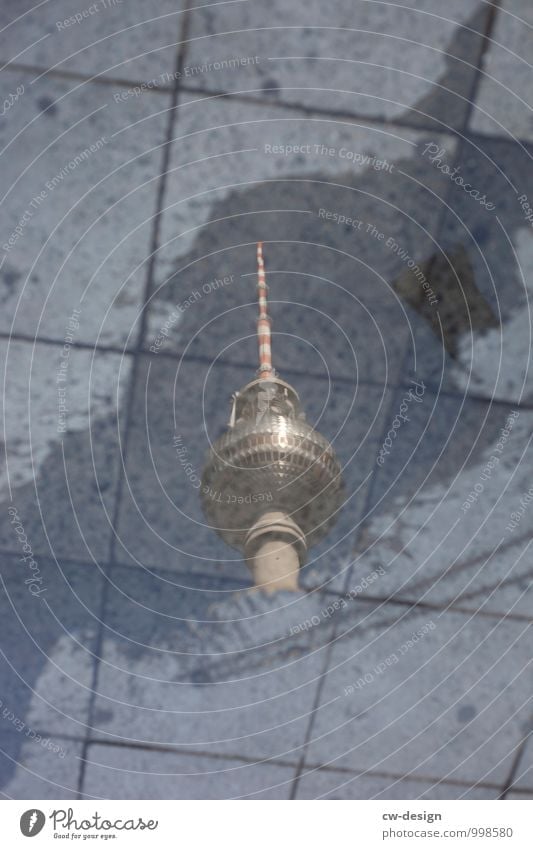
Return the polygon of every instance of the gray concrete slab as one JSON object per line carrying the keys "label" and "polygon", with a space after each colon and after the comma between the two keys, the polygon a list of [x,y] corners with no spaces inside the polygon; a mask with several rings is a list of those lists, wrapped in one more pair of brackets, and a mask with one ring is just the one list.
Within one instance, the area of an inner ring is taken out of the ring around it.
{"label": "gray concrete slab", "polygon": [[190,39],[182,81],[210,89],[236,92],[253,91],[273,101],[337,110],[389,120],[407,117],[431,122],[432,117],[449,125],[458,125],[465,116],[469,89],[481,46],[478,30],[483,27],[486,11],[478,2],[448,2],[445,9],[435,0],[421,6],[413,2],[381,4],[357,3],[341,0],[326,6],[318,2],[285,4],[277,0],[267,6],[257,2],[211,6],[191,11]]}
{"label": "gray concrete slab", "polygon": [[291,767],[270,763],[244,763],[234,759],[192,756],[179,752],[150,751],[132,748],[97,745],[91,745],[88,750],[88,760],[83,788],[84,798],[161,799],[288,799],[295,770]]}
{"label": "gray concrete slab", "polygon": [[457,783],[443,782],[420,779],[415,780],[398,777],[377,775],[372,774],[354,775],[344,772],[306,767],[298,782],[297,799],[387,799],[392,800],[435,799],[498,799],[499,789],[491,787],[473,787]]}
{"label": "gray concrete slab", "polygon": [[256,278],[255,242],[263,239],[274,334],[274,357],[319,375],[336,374],[380,383],[395,382],[412,332],[403,302],[391,285],[413,256],[419,261],[433,253],[439,211],[434,199],[442,194],[446,184],[440,172],[427,163],[422,153],[427,137],[421,133],[391,126],[371,126],[235,101],[183,95],[178,108],[153,289],[145,346],[221,357],[236,362],[255,362]]}
{"label": "gray concrete slab", "polygon": [[2,474],[4,498],[0,527],[0,548],[18,550],[18,542],[7,508],[16,507],[30,544],[35,553],[89,561],[109,558],[113,531],[113,514],[118,474],[121,468],[119,432],[124,423],[123,399],[127,390],[131,364],[129,356],[75,349],[70,343],[63,346],[4,341],[0,342],[0,353],[5,384],[4,446],[6,461]]}
{"label": "gray concrete slab", "polygon": [[1,554],[1,610],[5,637],[2,642],[0,733],[12,736],[11,747],[16,743],[19,749],[30,743],[29,752],[38,747],[53,751],[36,739],[38,734],[56,744],[59,736],[66,735],[82,738],[86,730],[95,660],[96,637],[101,609],[102,577],[96,568],[59,563],[39,557],[24,563],[22,553],[11,556]]}
{"label": "gray concrete slab", "polygon": [[528,0],[505,0],[499,5],[495,24],[491,36],[490,45],[484,57],[482,68],[482,75],[469,126],[477,132],[500,136],[510,139],[521,139],[533,141],[533,119],[530,93],[533,80],[531,64],[531,27],[533,23],[533,10]]}
{"label": "gray concrete slab", "polygon": [[69,316],[74,308],[82,310],[75,341],[111,345],[134,345],[139,327],[137,322],[145,288],[162,154],[170,95],[150,98],[146,95],[115,103],[115,89],[85,82],[73,83],[44,77],[32,84],[32,74],[4,71],[4,87],[14,92],[23,85],[23,94],[9,109],[0,129],[2,202],[0,216],[2,231],[0,284],[3,302],[0,330],[4,332],[64,340]]}
{"label": "gray concrete slab", "polygon": [[[390,428],[377,456],[373,486],[367,513],[355,548],[351,591],[385,599],[394,597],[441,606],[455,605],[472,610],[531,617],[531,541],[529,511],[533,500],[527,461],[533,421],[531,411],[427,392],[417,399],[414,382],[397,393],[391,407]],[[367,573],[379,575],[374,582],[363,585]]]}
{"label": "gray concrete slab", "polygon": [[526,732],[532,701],[524,674],[530,659],[531,627],[504,619],[497,621],[485,617],[408,609],[391,604],[379,606],[362,621],[355,600],[352,608],[339,612],[342,620],[312,731],[307,756],[309,762],[360,770],[381,771],[411,777],[415,775],[444,781],[457,780],[470,784],[479,782],[503,785]]}
{"label": "gray concrete slab", "polygon": [[81,741],[65,740],[37,734],[32,738],[25,738],[25,731],[21,736],[15,730],[9,733],[0,732],[0,790],[2,798],[15,799],[76,799],[79,780],[82,746]]}
{"label": "gray concrete slab", "polygon": [[122,743],[155,743],[201,754],[280,759],[296,765],[305,737],[331,637],[332,617],[324,612],[328,601],[319,594],[279,593],[269,596],[262,593],[238,591],[234,583],[216,579],[145,572],[128,566],[113,571],[105,617],[106,627],[95,705],[93,738]]}
{"label": "gray concrete slab", "polygon": [[[128,486],[124,486],[117,531],[117,559],[147,567],[177,568],[183,571],[196,570],[250,580],[241,553],[226,546],[206,522],[202,512],[199,491],[202,467],[210,444],[225,430],[229,418],[231,394],[255,378],[255,368],[245,369],[219,363],[212,367],[206,363],[152,356],[144,361],[138,375],[126,471]],[[301,577],[305,586],[318,586],[328,581],[330,589],[342,589],[350,566],[350,553],[354,533],[363,510],[380,429],[387,409],[389,393],[362,384],[357,387],[346,382],[334,381],[330,384],[302,374],[293,376],[282,369],[282,376],[293,383],[300,395],[309,422],[326,436],[338,451],[346,484],[346,498],[335,527],[319,545],[311,549]]]}
{"label": "gray concrete slab", "polygon": [[[2,63],[17,62],[42,68],[82,73],[88,76],[103,76],[138,82],[149,81],[163,74],[173,74],[178,41],[183,19],[183,4],[165,0],[146,0],[141,4],[130,3],[125,0],[100,0],[75,7],[67,0],[55,0],[53,7],[31,0],[7,0],[2,6],[0,21],[5,40],[1,57]],[[169,84],[164,75],[162,81]]]}

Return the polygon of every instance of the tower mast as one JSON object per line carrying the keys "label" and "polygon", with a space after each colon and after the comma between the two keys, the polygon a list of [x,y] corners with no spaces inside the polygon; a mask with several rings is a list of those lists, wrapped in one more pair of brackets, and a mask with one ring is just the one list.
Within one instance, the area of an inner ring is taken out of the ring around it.
{"label": "tower mast", "polygon": [[259,365],[258,376],[262,379],[270,379],[276,376],[275,371],[272,366],[271,333],[271,321],[268,311],[267,297],[268,293],[268,288],[265,277],[265,269],[262,249],[264,244],[260,240],[257,244],[257,271],[258,281],[257,288],[259,308],[259,314],[257,322],[257,330],[259,350]]}

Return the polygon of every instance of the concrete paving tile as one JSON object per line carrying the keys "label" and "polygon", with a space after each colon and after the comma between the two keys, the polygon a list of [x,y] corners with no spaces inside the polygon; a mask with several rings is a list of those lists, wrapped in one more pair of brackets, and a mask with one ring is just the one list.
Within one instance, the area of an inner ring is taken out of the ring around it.
{"label": "concrete paving tile", "polygon": [[531,710],[530,686],[526,683],[531,641],[531,626],[520,623],[448,612],[409,610],[390,604],[378,607],[361,621],[354,601],[354,613],[350,607],[339,612],[341,624],[312,730],[307,756],[309,762],[399,775],[431,777],[436,780],[503,785],[524,735]]}
{"label": "concrete paving tile", "polygon": [[279,102],[346,111],[355,114],[391,120],[406,116],[430,122],[432,117],[449,125],[459,125],[465,116],[472,76],[479,57],[481,41],[478,33],[484,24],[486,10],[475,0],[448,2],[445,11],[436,0],[424,3],[424,8],[410,0],[401,4],[354,3],[344,0],[325,5],[319,2],[285,4],[278,0],[268,6],[255,2],[210,6],[191,11],[190,40],[182,81],[210,89],[235,92],[253,91]]}
{"label": "concrete paving tile", "polygon": [[73,7],[69,0],[54,0],[54,5],[38,3],[34,0],[7,0],[1,5],[0,24],[4,32],[5,43],[1,56],[2,63],[19,62],[45,69],[76,71],[90,76],[99,75],[133,81],[149,81],[155,78],[159,84],[169,84],[165,74],[173,75],[178,41],[183,19],[183,3],[170,0],[146,0],[141,4],[131,3],[126,0],[102,0]]}
{"label": "concrete paving tile", "polygon": [[23,86],[23,95],[10,107],[0,128],[2,176],[0,287],[3,302],[0,331],[64,340],[69,317],[74,308],[82,310],[75,341],[111,345],[133,345],[137,340],[139,312],[145,288],[162,152],[170,95],[154,98],[144,96],[117,103],[113,99],[113,89],[85,82],[78,83],[75,90],[63,80],[43,78],[33,84],[31,74],[4,71],[4,85],[13,92]]}
{"label": "concrete paving tile", "polygon": [[14,731],[10,733],[0,732],[0,792],[9,799],[75,799],[78,787],[82,742],[48,737],[42,734],[30,740]]}
{"label": "concrete paving tile", "polygon": [[221,356],[236,363],[255,361],[256,287],[255,241],[263,240],[274,335],[274,356],[307,372],[337,374],[381,383],[396,381],[411,330],[403,303],[391,284],[413,257],[420,261],[434,253],[439,198],[446,185],[443,176],[421,155],[428,136],[393,126],[376,127],[243,103],[230,99],[183,95],[178,108],[155,275],[157,287],[151,298],[146,346],[158,350],[177,350],[205,356]]}
{"label": "concrete paving tile", "polygon": [[528,0],[504,0],[498,7],[495,25],[492,31],[490,44],[483,58],[482,75],[470,122],[471,129],[483,133],[533,141],[533,119],[530,94],[533,81],[533,74],[531,66],[531,28],[533,24],[533,9]]}
{"label": "concrete paving tile", "polygon": [[223,759],[157,751],[151,751],[122,747],[91,745],[88,751],[88,760],[83,788],[84,798],[161,799],[288,799],[295,768],[269,763],[244,763],[234,759]]}
{"label": "concrete paving tile", "polygon": [[442,781],[416,780],[371,774],[353,775],[343,772],[306,767],[298,782],[297,799],[386,799],[393,800],[416,799],[498,799],[499,789],[481,787],[474,787]]}
{"label": "concrete paving tile", "polygon": [[[513,402],[533,400],[533,373],[530,366],[531,326],[530,305],[533,282],[533,181],[529,151],[508,143],[488,141],[463,148],[454,167],[459,169],[455,177],[464,179],[470,188],[450,184],[449,208],[431,263],[422,268],[440,303],[432,311],[421,297],[417,300],[404,291],[410,302],[406,306],[414,331],[415,348],[409,351],[410,363],[426,379],[447,390]],[[454,169],[451,154],[435,142],[424,156],[433,167]]]}
{"label": "concrete paving tile", "polygon": [[[368,510],[355,550],[352,579],[357,594],[383,598],[392,596],[442,606],[453,604],[469,609],[531,617],[531,542],[529,510],[533,508],[533,493],[527,460],[533,427],[533,412],[425,391],[416,402],[410,400],[408,385],[396,395],[390,414],[392,434],[394,421],[400,423],[395,436],[387,434],[376,460],[376,472]],[[362,581],[369,573],[378,576],[372,583]],[[398,418],[402,410],[407,422]]]}
{"label": "concrete paving tile", "polygon": [[121,466],[119,432],[123,425],[122,403],[130,372],[130,357],[73,348],[69,343],[64,346],[1,341],[0,356],[4,378],[4,462],[1,477],[4,491],[0,528],[0,548],[17,551],[18,543],[7,508],[16,507],[33,552],[38,554],[62,556],[72,559],[109,558],[117,478]]}
{"label": "concrete paving tile", "polygon": [[0,733],[11,735],[20,748],[23,743],[33,744],[31,748],[43,745],[36,738],[37,733],[56,744],[58,735],[82,737],[86,730],[94,664],[95,642],[99,619],[103,581],[100,571],[87,565],[73,565],[37,557],[24,564],[22,550],[19,555],[2,554],[0,558],[2,582],[0,600],[3,629],[2,641]]}
{"label": "concrete paving tile", "polygon": [[[301,751],[331,635],[331,617],[323,613],[328,601],[321,594],[279,593],[268,596],[263,593],[236,591],[236,583],[188,575],[185,581],[179,576],[122,567],[113,571],[105,618],[106,628],[95,704],[93,738],[111,741],[173,745],[199,754],[221,754],[251,758],[277,758],[296,763]],[[306,625],[317,616],[318,624]]]}
{"label": "concrete paving tile", "polygon": [[[225,545],[203,516],[199,491],[201,472],[209,447],[226,428],[229,417],[231,394],[255,378],[255,368],[245,369],[219,363],[213,366],[199,362],[152,357],[146,359],[138,375],[126,469],[127,483],[124,487],[117,530],[117,560],[149,567],[177,568],[183,571],[197,570],[251,580],[241,554]],[[370,473],[389,396],[388,392],[361,384],[357,387],[341,381],[329,383],[306,375],[292,376],[281,370],[282,377],[292,382],[299,393],[309,422],[331,441],[342,463],[347,497],[335,526],[320,544],[310,550],[302,575],[303,586],[317,586],[328,580],[330,589],[342,589],[349,567],[353,534],[364,506]]]}

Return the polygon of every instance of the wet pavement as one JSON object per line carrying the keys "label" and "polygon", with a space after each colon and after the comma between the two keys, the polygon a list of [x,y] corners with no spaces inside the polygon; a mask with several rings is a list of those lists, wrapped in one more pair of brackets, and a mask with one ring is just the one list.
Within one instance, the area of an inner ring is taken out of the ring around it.
{"label": "wet pavement", "polygon": [[[5,99],[2,109],[0,324],[4,420],[0,525],[0,792],[7,798],[533,798],[531,569],[533,392],[529,298],[533,281],[533,131],[529,29],[533,19],[528,0],[381,3],[375,0],[267,4],[249,0],[203,5],[102,0],[74,13],[67,0],[9,2],[0,11]],[[255,242],[264,240],[276,368],[299,392],[308,417],[334,444],[346,482],[346,502],[336,526],[301,569],[300,592],[266,595],[252,590],[247,567],[203,521],[196,481],[207,449],[227,425],[231,394],[255,376]],[[187,465],[176,455],[176,435],[186,449]]]}

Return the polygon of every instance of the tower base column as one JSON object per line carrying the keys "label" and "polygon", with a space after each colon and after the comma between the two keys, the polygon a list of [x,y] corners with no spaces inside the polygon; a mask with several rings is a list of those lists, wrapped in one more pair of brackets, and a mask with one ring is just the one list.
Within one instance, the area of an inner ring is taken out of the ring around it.
{"label": "tower base column", "polygon": [[305,560],[306,548],[305,536],[295,522],[283,512],[269,512],[260,517],[247,534],[244,553],[247,564],[252,573],[255,585],[268,593],[282,590],[297,591],[298,587],[298,579],[299,569]]}

